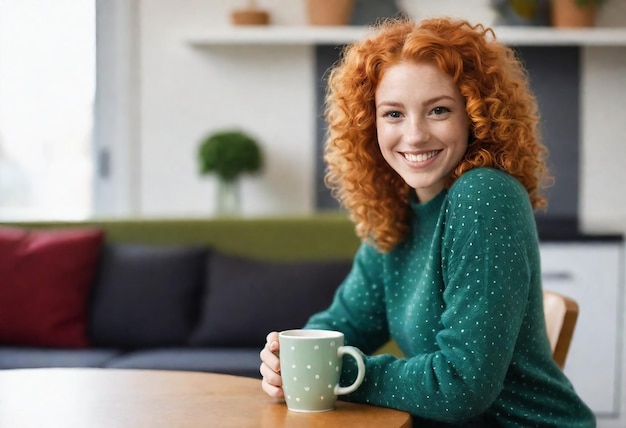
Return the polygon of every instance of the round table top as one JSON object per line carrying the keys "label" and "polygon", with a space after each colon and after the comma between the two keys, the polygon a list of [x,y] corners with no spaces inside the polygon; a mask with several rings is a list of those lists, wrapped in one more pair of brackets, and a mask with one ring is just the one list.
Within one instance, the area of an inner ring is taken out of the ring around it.
{"label": "round table top", "polygon": [[0,428],[56,427],[71,428],[105,428],[214,427],[226,428],[265,427],[271,428],[290,427],[306,428],[325,427],[411,427],[410,414],[390,409],[338,401],[335,410],[321,413],[298,413],[289,411],[284,403],[268,396],[262,391],[259,379],[198,372],[113,369],[56,369],[30,369],[0,370]]}

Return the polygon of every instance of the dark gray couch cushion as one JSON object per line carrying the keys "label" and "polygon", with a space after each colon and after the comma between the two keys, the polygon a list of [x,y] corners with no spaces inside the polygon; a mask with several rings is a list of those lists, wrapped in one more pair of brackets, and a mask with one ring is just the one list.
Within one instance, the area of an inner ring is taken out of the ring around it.
{"label": "dark gray couch cushion", "polygon": [[0,347],[0,369],[40,368],[47,367],[104,367],[107,362],[119,354],[119,351],[106,349],[83,349],[79,350],[67,349],[53,349],[39,348],[17,347]]}
{"label": "dark gray couch cushion", "polygon": [[187,348],[183,349],[156,349],[144,351],[137,351],[123,355],[109,361],[106,367],[113,368],[135,369],[188,370],[221,373],[260,378],[259,368],[260,364],[259,349],[255,347],[251,349],[240,348],[238,349],[204,348],[191,349]]}
{"label": "dark gray couch cushion", "polygon": [[199,346],[263,347],[266,336],[270,331],[301,327],[312,314],[328,307],[337,288],[350,271],[351,260],[298,261],[292,262],[271,262],[227,255],[214,251],[209,258],[202,315],[198,326],[191,337],[191,345]]}
{"label": "dark gray couch cushion", "polygon": [[105,247],[102,255],[98,278],[92,293],[90,334],[93,345],[103,347],[115,347],[127,349],[153,347],[176,346],[185,344],[198,317],[198,301],[201,291],[208,248],[196,246],[153,246],[129,244],[109,244]]}

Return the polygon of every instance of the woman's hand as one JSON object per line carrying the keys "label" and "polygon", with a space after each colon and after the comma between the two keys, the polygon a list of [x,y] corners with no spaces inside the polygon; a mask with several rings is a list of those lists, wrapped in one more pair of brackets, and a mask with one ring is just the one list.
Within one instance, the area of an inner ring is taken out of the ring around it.
{"label": "woman's hand", "polygon": [[266,338],[266,343],[260,354],[261,361],[260,372],[263,377],[262,384],[262,388],[269,396],[277,398],[284,398],[284,393],[282,387],[282,378],[280,372],[280,361],[278,356],[279,348],[278,332],[270,332]]}

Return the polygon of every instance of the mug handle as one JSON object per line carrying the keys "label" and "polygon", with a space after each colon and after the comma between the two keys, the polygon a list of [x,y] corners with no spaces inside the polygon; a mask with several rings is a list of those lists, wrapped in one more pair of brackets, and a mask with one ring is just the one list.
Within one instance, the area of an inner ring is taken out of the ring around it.
{"label": "mug handle", "polygon": [[358,371],[357,377],[353,384],[344,387],[336,385],[334,389],[334,395],[343,395],[348,394],[355,391],[362,383],[365,377],[365,366],[363,358],[361,351],[357,348],[352,346],[340,346],[338,349],[338,355],[341,359],[345,353],[353,357],[357,363]]}

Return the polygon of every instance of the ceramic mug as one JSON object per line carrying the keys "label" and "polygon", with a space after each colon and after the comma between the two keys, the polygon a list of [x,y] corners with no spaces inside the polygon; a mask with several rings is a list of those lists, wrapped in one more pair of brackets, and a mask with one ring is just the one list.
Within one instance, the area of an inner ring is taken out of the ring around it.
{"label": "ceramic mug", "polygon": [[[356,390],[361,384],[365,376],[365,366],[361,351],[353,346],[344,346],[344,334],[337,331],[296,329],[279,332],[281,374],[286,403],[289,410],[300,412],[320,412],[332,410],[338,395],[348,394]],[[345,353],[355,359],[358,367],[358,375],[353,384],[345,387],[339,386],[343,357]]]}

